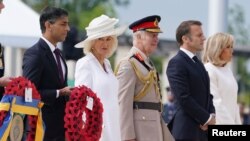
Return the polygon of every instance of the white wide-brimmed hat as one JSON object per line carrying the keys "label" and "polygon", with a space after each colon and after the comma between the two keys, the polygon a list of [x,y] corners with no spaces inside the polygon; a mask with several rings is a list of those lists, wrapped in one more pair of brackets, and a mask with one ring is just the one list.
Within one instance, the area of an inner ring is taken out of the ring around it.
{"label": "white wide-brimmed hat", "polygon": [[84,40],[75,45],[76,48],[90,47],[89,46],[90,41],[103,37],[110,36],[118,36],[122,34],[126,29],[128,27],[124,26],[123,26],[115,28],[115,26],[118,22],[119,20],[115,18],[111,18],[105,15],[102,15],[98,17],[93,19],[89,24],[89,26],[85,28],[87,33],[87,38]]}

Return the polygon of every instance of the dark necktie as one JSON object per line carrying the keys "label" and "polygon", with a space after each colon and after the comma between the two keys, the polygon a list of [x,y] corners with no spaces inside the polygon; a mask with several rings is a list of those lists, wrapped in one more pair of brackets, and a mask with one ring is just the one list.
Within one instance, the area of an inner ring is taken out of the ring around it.
{"label": "dark necktie", "polygon": [[194,56],[192,59],[194,60],[197,67],[198,67],[204,78],[206,78],[206,73],[204,72],[206,72],[204,67],[202,63],[197,57],[198,56]]}
{"label": "dark necktie", "polygon": [[199,58],[198,60],[197,56],[194,56],[192,59],[197,63],[199,63]]}
{"label": "dark necktie", "polygon": [[196,57],[198,56],[194,56],[192,59],[195,61],[196,67],[197,65],[202,72],[204,71],[204,67],[200,60]]}
{"label": "dark necktie", "polygon": [[204,68],[202,63],[201,62],[197,57],[198,56],[194,56],[192,59],[196,62],[195,63],[200,69],[201,70],[203,71]]}
{"label": "dark necktie", "polygon": [[60,55],[60,51],[57,47],[54,51],[56,58],[58,71],[59,73],[59,77],[62,84],[64,83],[63,70],[62,69]]}

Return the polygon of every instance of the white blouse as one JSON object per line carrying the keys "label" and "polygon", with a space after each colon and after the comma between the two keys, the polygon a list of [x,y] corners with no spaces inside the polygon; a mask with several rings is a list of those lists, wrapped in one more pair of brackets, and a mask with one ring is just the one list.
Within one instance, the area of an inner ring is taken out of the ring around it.
{"label": "white blouse", "polygon": [[103,127],[102,136],[100,140],[101,141],[121,141],[121,137],[119,120],[119,116],[118,93],[118,81],[114,75],[110,63],[106,58],[104,62],[106,72],[103,68],[99,62],[96,58],[91,52],[84,57],[78,60],[76,64],[75,79],[75,86],[84,85],[92,89],[93,93],[94,91],[100,99],[103,105],[104,112],[103,113]]}
{"label": "white blouse", "polygon": [[210,63],[206,63],[208,64],[205,64],[205,67],[208,72],[210,79],[210,89],[211,93],[213,96],[213,102],[215,107],[216,115],[216,124],[242,124],[240,118],[240,116],[239,107],[237,103],[237,99],[238,87],[237,82],[234,77],[229,64],[223,67],[219,67],[214,65]]}

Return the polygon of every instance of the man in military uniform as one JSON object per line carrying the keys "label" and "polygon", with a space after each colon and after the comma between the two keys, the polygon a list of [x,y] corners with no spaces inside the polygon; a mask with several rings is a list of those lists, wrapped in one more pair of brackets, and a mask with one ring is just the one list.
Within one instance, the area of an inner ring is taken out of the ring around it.
{"label": "man in military uniform", "polygon": [[161,19],[157,14],[152,16],[148,16],[133,23],[128,27],[133,31],[133,46],[127,56],[120,61],[117,67],[116,73],[119,83],[119,99],[120,113],[121,135],[123,141],[143,141],[147,140],[152,141],[168,141],[173,139],[161,116],[162,108],[161,97],[159,85],[159,79],[155,68],[148,56],[153,53],[157,47],[158,41],[158,34],[161,33],[160,27],[158,25]]}
{"label": "man in military uniform", "polygon": [[[5,86],[11,81],[9,77],[4,77],[4,54],[3,56],[4,50],[2,49],[4,49],[0,43],[0,101],[2,97],[4,92],[4,87],[2,86]],[[3,4],[3,0],[0,0],[0,12],[1,14],[1,10],[6,6]]]}

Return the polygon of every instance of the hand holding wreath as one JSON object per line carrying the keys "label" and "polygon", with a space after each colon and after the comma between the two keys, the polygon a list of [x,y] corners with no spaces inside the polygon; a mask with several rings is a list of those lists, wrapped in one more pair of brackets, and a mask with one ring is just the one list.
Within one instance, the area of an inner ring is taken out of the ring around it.
{"label": "hand holding wreath", "polygon": [[[30,81],[23,77],[18,77],[11,80],[5,88],[5,92],[0,104],[0,133],[1,135],[0,140],[5,140],[7,135],[9,135],[9,133],[7,133],[8,128],[5,128],[5,126],[9,126],[12,124],[6,123],[6,117],[7,119],[11,119],[15,116],[15,112],[16,113],[23,115],[27,115],[28,122],[30,129],[29,133],[27,133],[26,141],[42,140],[43,136],[43,128],[40,109],[42,108],[43,104],[40,100],[40,95],[37,90],[34,84],[30,82]],[[32,97],[33,102],[28,103],[24,102],[25,88],[29,88],[31,89]],[[40,128],[41,134],[39,134],[40,137],[37,136],[37,132],[38,133],[36,129],[38,125],[38,121],[40,123],[38,128]],[[15,107],[17,107],[17,110],[15,110]],[[7,125],[3,125],[5,123]]]}
{"label": "hand holding wreath", "polygon": [[[66,139],[72,141],[97,141],[99,140],[101,136],[103,119],[102,117],[103,109],[102,102],[101,104],[100,100],[93,91],[85,86],[81,86],[73,89],[71,93],[69,102],[66,105],[66,111],[65,109],[66,114],[64,118],[65,123],[64,127],[66,128]],[[89,108],[89,101],[91,104],[91,100],[93,102],[91,106]]]}

